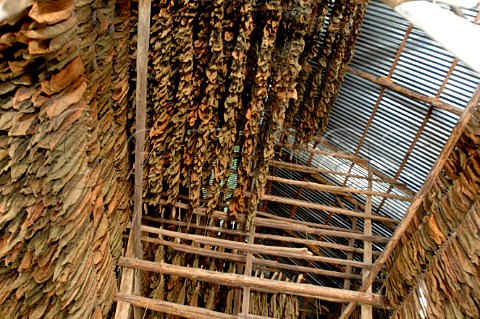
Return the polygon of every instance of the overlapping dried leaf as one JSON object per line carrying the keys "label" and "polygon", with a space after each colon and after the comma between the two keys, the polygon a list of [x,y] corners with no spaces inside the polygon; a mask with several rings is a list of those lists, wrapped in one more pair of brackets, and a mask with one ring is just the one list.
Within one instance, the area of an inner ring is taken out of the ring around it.
{"label": "overlapping dried leaf", "polygon": [[128,42],[128,6],[114,1],[34,1],[30,11],[13,26],[0,25],[0,101],[0,131],[1,176],[0,191],[1,208],[0,215],[0,256],[1,318],[101,318],[106,316],[111,306],[116,285],[114,261],[121,251],[121,231],[129,215],[127,203],[130,193],[127,177],[129,168],[124,127],[126,102],[125,93],[128,89],[126,51],[118,44]]}
{"label": "overlapping dried leaf", "polygon": [[385,283],[387,295],[392,303],[399,308],[391,318],[477,318],[480,310],[480,277],[479,266],[480,248],[478,238],[480,230],[480,194],[478,185],[480,178],[479,154],[477,148],[480,143],[480,113],[476,111],[470,123],[450,157],[407,233],[404,244],[398,246],[388,262],[388,276]]}

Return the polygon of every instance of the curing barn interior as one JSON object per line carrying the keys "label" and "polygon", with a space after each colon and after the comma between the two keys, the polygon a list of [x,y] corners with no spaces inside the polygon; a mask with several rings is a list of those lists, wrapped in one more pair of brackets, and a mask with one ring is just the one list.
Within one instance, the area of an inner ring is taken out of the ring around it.
{"label": "curing barn interior", "polygon": [[0,319],[56,319],[293,318],[390,319],[479,318],[480,308],[480,87],[480,34],[478,0],[407,1],[391,0],[0,0]]}

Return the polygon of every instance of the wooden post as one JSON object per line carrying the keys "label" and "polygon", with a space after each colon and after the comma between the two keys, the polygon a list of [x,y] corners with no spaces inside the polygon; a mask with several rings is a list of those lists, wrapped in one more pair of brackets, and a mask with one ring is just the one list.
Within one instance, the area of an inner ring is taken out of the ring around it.
{"label": "wooden post", "polygon": [[[122,268],[120,286],[120,293],[127,294],[131,294],[133,291],[135,270],[131,268]],[[131,316],[131,305],[129,302],[121,301],[117,301],[115,313],[115,319],[129,319]],[[134,257],[134,253],[133,232],[129,234],[127,246],[125,254],[128,258]]]}
{"label": "wooden post", "polygon": [[[351,279],[347,278],[345,278],[344,282],[343,289],[348,290],[352,289],[351,288]],[[353,217],[352,224],[352,230],[355,231],[357,230],[357,217]],[[347,253],[347,260],[353,260],[354,253],[355,252],[351,251]],[[352,266],[346,266],[346,270],[345,273],[347,274],[351,274],[352,272]],[[349,241],[349,246],[353,248],[355,243],[355,239],[351,238]]]}
{"label": "wooden post", "polygon": [[[248,315],[249,314],[250,302],[250,287],[245,286],[243,290],[243,295],[242,314]],[[253,259],[253,255],[252,252],[248,252],[247,255],[246,260],[246,264],[244,274],[246,276],[251,276],[252,270]],[[253,247],[255,239],[255,227],[253,224],[250,229],[249,238],[249,244]]]}
{"label": "wooden post", "polygon": [[[363,259],[365,263],[372,264],[372,242],[364,239],[364,252]],[[368,305],[361,305],[361,319],[373,319],[373,308]],[[365,236],[372,236],[372,223],[370,219],[365,219],[364,224],[364,232]],[[365,215],[372,215],[372,196],[370,193],[367,197],[365,207]],[[362,281],[364,281],[368,278],[369,270],[363,269],[362,277]],[[368,182],[368,190],[372,192],[372,183],[371,178]],[[372,293],[372,284],[367,288],[367,292]],[[369,168],[369,177],[372,177],[372,172]]]}
{"label": "wooden post", "polygon": [[[426,179],[425,182],[407,211],[402,221],[387,244],[384,251],[376,261],[368,276],[361,286],[360,291],[366,292],[390,256],[394,249],[413,219],[422,203],[435,181],[456,145],[480,100],[480,85],[478,85],[468,104],[454,128],[450,137],[440,155]],[[339,319],[348,319],[357,303],[351,301]]]}
{"label": "wooden post", "polygon": [[[143,185],[144,181],[143,174],[145,143],[146,111],[148,65],[149,42],[151,7],[151,0],[139,0],[139,7],[137,50],[136,65],[137,71],[136,94],[136,118],[135,147],[134,209],[133,222],[133,230],[134,254],[137,259],[142,259],[143,255],[143,249],[141,239],[141,226],[143,203]],[[140,295],[142,289],[141,285],[142,279],[141,271],[137,270],[135,275],[134,290],[135,294]],[[141,319],[141,315],[138,311],[134,311],[134,315],[135,319]]]}

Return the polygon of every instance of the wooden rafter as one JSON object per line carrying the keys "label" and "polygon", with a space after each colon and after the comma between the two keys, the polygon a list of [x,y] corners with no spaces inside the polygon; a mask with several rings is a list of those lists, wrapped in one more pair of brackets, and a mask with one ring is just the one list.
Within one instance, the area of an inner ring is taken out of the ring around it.
{"label": "wooden rafter", "polygon": [[432,97],[426,96],[403,87],[399,85],[395,84],[391,78],[381,77],[378,78],[368,73],[363,71],[357,70],[351,67],[348,67],[347,70],[348,73],[358,76],[371,82],[380,85],[393,91],[420,102],[425,103],[435,108],[450,112],[457,115],[461,114],[463,110],[460,108],[446,103],[440,100],[439,97]]}

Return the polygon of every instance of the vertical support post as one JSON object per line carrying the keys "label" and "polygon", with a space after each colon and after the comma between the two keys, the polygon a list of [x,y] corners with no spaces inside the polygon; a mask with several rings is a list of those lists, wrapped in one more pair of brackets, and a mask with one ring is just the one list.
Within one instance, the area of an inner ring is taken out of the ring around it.
{"label": "vertical support post", "polygon": [[[139,6],[138,29],[136,67],[137,71],[136,96],[136,114],[135,149],[134,205],[133,226],[134,255],[138,259],[142,259],[143,249],[141,239],[141,226],[143,203],[143,184],[144,180],[143,176],[145,143],[146,115],[147,82],[148,72],[149,37],[150,31],[151,5],[151,0],[139,0]],[[142,276],[140,271],[136,269],[134,285],[134,291],[136,295],[141,295],[141,280]],[[139,308],[135,307],[134,315],[135,319],[140,319],[141,315],[139,311]]]}
{"label": "vertical support post", "polygon": [[[120,292],[124,294],[132,294],[133,290],[134,282],[134,274],[135,270],[133,268],[129,268],[123,267],[121,274],[120,288]],[[131,310],[132,306],[129,302],[121,301],[117,301],[115,315],[114,319],[129,319],[131,316]],[[131,258],[134,256],[133,232],[130,232],[126,249],[125,256]]]}
{"label": "vertical support post", "polygon": [[[250,287],[244,287],[243,292],[242,314],[247,315],[249,314],[250,296]],[[244,274],[246,276],[251,276],[252,270],[253,259],[253,255],[250,251],[249,253],[248,251],[246,259],[246,264]],[[252,225],[250,229],[249,236],[249,244],[254,246],[254,242],[255,238],[254,239],[255,231],[255,225]]]}
{"label": "vertical support post", "polygon": [[[364,240],[364,254],[363,259],[365,263],[371,264],[373,260],[372,259],[372,242]],[[361,305],[361,319],[373,319],[373,307],[369,305]],[[372,219],[364,219],[364,232],[365,236],[372,236]],[[365,207],[365,215],[372,215],[372,195],[367,195]],[[372,172],[370,168],[368,171],[369,180],[368,181],[368,190],[372,192]],[[362,281],[365,281],[369,275],[369,271],[366,269],[364,269],[362,275]],[[372,292],[372,284],[367,288],[367,292]]]}
{"label": "vertical support post", "polygon": [[[351,288],[351,279],[346,278],[344,281],[343,289],[346,290],[350,290]],[[357,229],[357,217],[353,217],[352,222],[352,231],[356,231]],[[350,274],[352,273],[352,269],[353,267],[347,264],[346,269],[346,274]],[[348,252],[347,256],[347,260],[353,260],[354,254],[353,252]],[[355,242],[355,238],[351,238],[349,241],[349,247],[354,247]]]}

